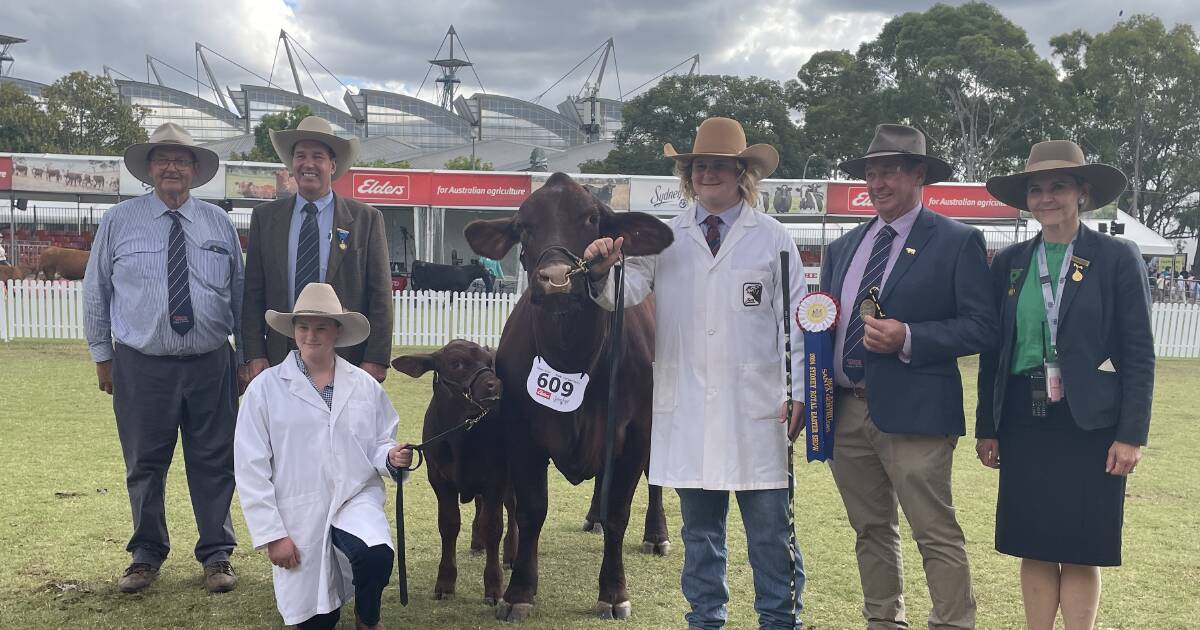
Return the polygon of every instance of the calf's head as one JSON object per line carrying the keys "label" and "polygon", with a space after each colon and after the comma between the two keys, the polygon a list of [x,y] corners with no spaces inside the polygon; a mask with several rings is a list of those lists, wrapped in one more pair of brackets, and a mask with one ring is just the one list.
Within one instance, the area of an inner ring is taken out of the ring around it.
{"label": "calf's head", "polygon": [[538,302],[549,296],[563,296],[578,299],[586,297],[585,274],[576,272],[586,246],[599,237],[624,237],[623,254],[635,256],[658,254],[670,244],[674,237],[669,227],[656,217],[640,212],[614,212],[564,173],[554,173],[541,188],[531,194],[512,217],[472,221],[465,229],[465,235],[475,253],[497,260],[503,258],[514,245],[521,244],[521,261],[528,275],[531,297]]}
{"label": "calf's head", "polygon": [[440,349],[428,354],[411,354],[398,357],[391,362],[393,368],[414,378],[431,371],[435,373],[434,382],[434,402],[438,401],[440,397],[447,396],[463,402],[466,415],[458,421],[474,415],[480,411],[489,411],[499,403],[502,393],[502,385],[494,370],[494,353],[472,342],[464,340],[453,340]]}

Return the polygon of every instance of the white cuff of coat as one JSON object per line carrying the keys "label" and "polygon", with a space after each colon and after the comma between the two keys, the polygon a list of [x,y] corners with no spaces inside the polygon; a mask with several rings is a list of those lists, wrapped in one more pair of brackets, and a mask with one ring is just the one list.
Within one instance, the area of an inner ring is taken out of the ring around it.
{"label": "white cuff of coat", "polygon": [[903,362],[907,364],[911,362],[912,349],[911,346],[912,341],[910,326],[906,323],[904,324],[905,332],[905,337],[902,348],[898,354],[899,359]]}

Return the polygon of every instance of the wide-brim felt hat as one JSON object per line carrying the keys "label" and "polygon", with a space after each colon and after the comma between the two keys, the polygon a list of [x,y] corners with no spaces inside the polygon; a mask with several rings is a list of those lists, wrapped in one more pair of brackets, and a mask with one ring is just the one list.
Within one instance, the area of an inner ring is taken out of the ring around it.
{"label": "wide-brim felt hat", "polygon": [[290,338],[294,338],[294,318],[303,316],[328,318],[337,321],[340,325],[339,334],[335,342],[335,347],[344,347],[357,345],[366,340],[370,333],[370,324],[366,317],[359,313],[344,310],[332,286],[328,284],[312,282],[305,286],[296,301],[292,312],[266,311],[265,318],[268,325],[276,331]]}
{"label": "wide-brim felt hat", "polygon": [[1090,185],[1090,193],[1084,209],[1089,210],[1102,207],[1117,199],[1127,186],[1127,177],[1120,169],[1107,164],[1086,162],[1081,148],[1073,142],[1066,140],[1051,140],[1033,144],[1024,171],[1014,174],[989,178],[986,183],[986,188],[993,197],[1009,206],[1027,211],[1027,184],[1029,177],[1035,174],[1060,172],[1074,175]]}
{"label": "wide-brim felt hat", "polygon": [[703,121],[698,128],[692,150],[686,153],[678,153],[671,143],[664,144],[664,156],[679,162],[686,162],[700,156],[719,157],[729,157],[741,160],[758,179],[769,177],[777,169],[779,162],[779,152],[769,144],[758,144],[747,146],[746,136],[740,123],[732,119],[720,117],[711,117]]}
{"label": "wide-brim felt hat", "polygon": [[150,176],[148,158],[153,149],[160,147],[179,147],[188,149],[193,155],[196,162],[196,172],[190,184],[191,188],[198,188],[213,179],[219,169],[219,155],[213,151],[197,145],[189,132],[178,124],[169,122],[157,127],[146,142],[132,145],[124,151],[124,162],[126,167],[134,177],[152,187],[154,183]]}
{"label": "wide-brim felt hat", "polygon": [[294,146],[301,141],[310,140],[324,144],[333,152],[336,168],[332,174],[332,180],[337,180],[349,170],[355,162],[359,151],[359,142],[357,137],[345,138],[336,135],[330,123],[319,116],[308,116],[301,121],[295,129],[278,131],[269,129],[271,142],[281,162],[290,167],[292,160]]}
{"label": "wide-brim felt hat", "polygon": [[926,175],[924,184],[933,184],[950,180],[953,172],[952,167],[945,161],[927,153],[927,141],[924,133],[917,129],[906,125],[894,124],[881,124],[876,127],[875,134],[864,156],[839,163],[839,168],[856,179],[865,180],[865,172],[867,161],[872,158],[892,156],[901,156],[922,161],[926,166]]}

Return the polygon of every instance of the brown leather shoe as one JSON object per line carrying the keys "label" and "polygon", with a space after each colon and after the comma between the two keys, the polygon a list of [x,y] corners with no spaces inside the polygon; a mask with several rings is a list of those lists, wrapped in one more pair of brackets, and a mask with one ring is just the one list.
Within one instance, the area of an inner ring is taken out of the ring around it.
{"label": "brown leather shoe", "polygon": [[374,625],[368,625],[363,622],[356,612],[355,615],[355,624],[356,630],[385,630],[382,620]]}
{"label": "brown leather shoe", "polygon": [[204,565],[204,580],[206,589],[210,592],[215,593],[220,593],[232,591],[236,585],[237,579],[230,562],[226,561],[214,561]]}
{"label": "brown leather shoe", "polygon": [[136,562],[129,565],[122,576],[118,581],[118,589],[124,593],[137,593],[143,590],[156,580],[159,574],[159,569],[149,564]]}

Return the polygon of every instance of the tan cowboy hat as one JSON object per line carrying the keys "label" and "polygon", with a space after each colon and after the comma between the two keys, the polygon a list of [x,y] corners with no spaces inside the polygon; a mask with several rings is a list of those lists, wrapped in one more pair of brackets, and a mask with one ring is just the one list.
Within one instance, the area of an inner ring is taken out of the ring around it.
{"label": "tan cowboy hat", "polygon": [[867,160],[871,158],[890,156],[905,156],[920,160],[926,164],[925,185],[951,180],[952,168],[947,162],[926,153],[926,138],[923,132],[910,126],[897,124],[881,124],[876,127],[875,134],[864,156],[842,162],[839,168],[856,179],[865,180],[865,171]]}
{"label": "tan cowboy hat", "polygon": [[699,156],[732,157],[741,160],[758,179],[769,177],[777,168],[779,161],[778,151],[769,144],[758,144],[747,147],[746,137],[741,124],[732,119],[720,117],[711,117],[704,120],[698,128],[692,150],[688,153],[678,153],[671,143],[664,144],[664,156],[683,163]]}
{"label": "tan cowboy hat", "polygon": [[219,156],[212,150],[196,145],[189,132],[178,124],[168,122],[158,127],[150,136],[147,142],[133,145],[127,148],[124,154],[125,166],[137,179],[153,187],[153,182],[149,175],[148,157],[153,149],[162,146],[180,147],[187,148],[193,155],[196,162],[196,172],[191,183],[191,188],[197,188],[208,182],[216,175],[219,165]]}
{"label": "tan cowboy hat", "polygon": [[332,174],[332,179],[337,180],[348,171],[355,162],[359,149],[359,141],[357,137],[343,138],[335,134],[331,125],[328,121],[318,116],[308,116],[301,121],[296,129],[279,131],[269,130],[271,141],[276,152],[283,163],[290,166],[294,145],[303,140],[312,140],[326,145],[333,153],[337,168]]}
{"label": "tan cowboy hat", "polygon": [[293,312],[283,312],[268,310],[265,315],[266,321],[271,328],[289,338],[294,338],[294,318],[301,316],[321,317],[336,320],[340,325],[340,330],[334,347],[344,347],[357,345],[363,342],[370,334],[370,324],[366,317],[359,313],[344,310],[332,286],[328,284],[313,282],[306,285],[297,298]]}
{"label": "tan cowboy hat", "polygon": [[1081,148],[1073,142],[1066,140],[1051,140],[1035,144],[1031,149],[1024,171],[1015,174],[989,178],[986,183],[987,190],[993,197],[1009,206],[1027,211],[1027,180],[1032,174],[1054,172],[1069,173],[1082,179],[1090,185],[1090,194],[1083,211],[1103,207],[1119,197],[1127,185],[1127,179],[1124,173],[1116,167],[1100,163],[1086,163]]}

